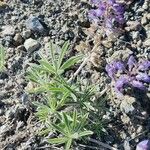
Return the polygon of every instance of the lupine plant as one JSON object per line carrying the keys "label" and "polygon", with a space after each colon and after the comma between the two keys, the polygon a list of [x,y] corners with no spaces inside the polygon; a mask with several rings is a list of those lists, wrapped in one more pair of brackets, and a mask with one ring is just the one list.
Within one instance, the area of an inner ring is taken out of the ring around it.
{"label": "lupine plant", "polygon": [[118,3],[114,0],[91,0],[91,4],[95,5],[96,7],[96,9],[93,9],[89,11],[89,16],[90,20],[99,25],[103,28],[107,36],[108,36],[113,33],[119,33],[120,31],[120,30],[125,22],[124,16],[125,8],[124,10],[124,5],[120,3]]}
{"label": "lupine plant", "polygon": [[149,84],[150,82],[150,77],[148,74],[148,72],[150,68],[150,61],[146,60],[137,61],[133,56],[130,56],[127,63],[125,62],[119,61],[115,61],[111,63],[106,65],[106,70],[109,76],[115,83],[114,87],[117,94],[119,96],[123,95],[124,92],[126,88],[130,86],[131,87],[137,88],[141,90],[146,90],[146,88],[145,84]]}
{"label": "lupine plant", "polygon": [[[67,41],[63,46],[59,54],[55,52],[56,47],[51,44],[50,49],[50,58],[46,58],[45,56],[41,54],[41,59],[39,60],[39,64],[32,64],[28,72],[27,78],[32,81],[38,85],[33,89],[28,92],[37,92],[42,94],[43,96],[40,102],[33,102],[37,107],[37,112],[36,114],[41,122],[44,123],[45,127],[40,133],[45,135],[51,132],[54,134],[53,138],[48,139],[48,142],[52,144],[65,144],[65,150],[69,150],[74,142],[81,139],[86,136],[93,134],[93,130],[98,126],[98,122],[91,119],[93,116],[97,116],[100,121],[100,115],[99,111],[95,106],[92,100],[94,94],[95,88],[91,85],[81,89],[80,82],[75,82],[66,78],[64,75],[65,70],[69,68],[80,61],[83,56],[78,55],[72,57],[65,61],[64,57],[67,52],[69,45]],[[92,128],[91,126],[92,123]]]}

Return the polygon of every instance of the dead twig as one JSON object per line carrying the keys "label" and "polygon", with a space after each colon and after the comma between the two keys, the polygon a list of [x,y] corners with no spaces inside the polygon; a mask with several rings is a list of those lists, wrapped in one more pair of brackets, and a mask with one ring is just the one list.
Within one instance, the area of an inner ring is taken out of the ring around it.
{"label": "dead twig", "polygon": [[96,44],[93,48],[88,55],[83,61],[79,67],[73,75],[68,81],[69,82],[71,82],[79,73],[86,64],[90,59],[92,52],[96,50],[100,44],[102,42],[100,42]]}
{"label": "dead twig", "polygon": [[91,142],[98,144],[98,145],[108,149],[111,150],[119,150],[116,148],[112,147],[109,145],[94,139],[91,138],[87,139]]}

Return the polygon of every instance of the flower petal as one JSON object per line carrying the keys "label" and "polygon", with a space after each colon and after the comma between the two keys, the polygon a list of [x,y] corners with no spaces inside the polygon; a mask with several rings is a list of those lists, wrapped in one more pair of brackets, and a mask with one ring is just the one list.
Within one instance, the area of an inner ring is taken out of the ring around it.
{"label": "flower petal", "polygon": [[138,69],[139,67],[139,70],[144,70],[144,71],[149,69],[150,67],[150,61],[147,60],[143,62],[139,65]]}
{"label": "flower petal", "polygon": [[150,83],[150,76],[148,74],[144,73],[139,73],[136,77],[137,80],[142,81],[149,83]]}
{"label": "flower petal", "polygon": [[114,62],[113,65],[116,70],[124,71],[125,70],[125,66],[124,65],[121,61],[116,61],[118,62]]}
{"label": "flower petal", "polygon": [[150,148],[150,141],[148,140],[145,140],[141,141],[141,142],[137,144],[136,149],[137,150],[149,150]]}
{"label": "flower petal", "polygon": [[116,81],[115,85],[115,89],[117,93],[122,93],[123,91],[124,85],[129,84],[129,81],[127,75],[126,77],[124,76],[120,76],[120,78]]}
{"label": "flower petal", "polygon": [[127,63],[129,68],[129,71],[131,71],[131,69],[135,66],[137,62],[133,56],[131,55],[129,58]]}
{"label": "flower petal", "polygon": [[134,80],[130,82],[132,86],[141,90],[146,90],[146,89],[142,82],[141,82]]}
{"label": "flower petal", "polygon": [[105,68],[105,69],[107,72],[109,77],[112,77],[110,78],[114,79],[114,75],[116,72],[115,68],[111,65],[113,64],[107,64]]}

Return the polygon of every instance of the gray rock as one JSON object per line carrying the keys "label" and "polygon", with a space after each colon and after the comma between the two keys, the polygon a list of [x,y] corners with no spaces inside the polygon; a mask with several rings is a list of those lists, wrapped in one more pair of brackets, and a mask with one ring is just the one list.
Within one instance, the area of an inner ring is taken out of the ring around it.
{"label": "gray rock", "polygon": [[24,45],[20,45],[16,48],[17,52],[19,52],[26,50],[25,49]]}
{"label": "gray rock", "polygon": [[144,42],[144,44],[147,48],[148,47],[150,46],[150,38],[148,39]]}
{"label": "gray rock", "polygon": [[21,35],[18,33],[17,33],[14,38],[14,41],[18,44],[22,44],[23,43],[23,39]]}
{"label": "gray rock", "polygon": [[36,50],[40,47],[40,43],[37,41],[31,38],[30,38],[26,40],[24,44],[24,46],[29,53],[31,53]]}
{"label": "gray rock", "polygon": [[27,30],[23,31],[22,35],[24,39],[26,39],[30,37],[31,35],[31,30]]}
{"label": "gray rock", "polygon": [[45,30],[43,26],[39,20],[38,17],[30,16],[26,22],[26,26],[28,30],[29,29],[36,32],[40,32],[41,33],[45,31],[43,30]]}

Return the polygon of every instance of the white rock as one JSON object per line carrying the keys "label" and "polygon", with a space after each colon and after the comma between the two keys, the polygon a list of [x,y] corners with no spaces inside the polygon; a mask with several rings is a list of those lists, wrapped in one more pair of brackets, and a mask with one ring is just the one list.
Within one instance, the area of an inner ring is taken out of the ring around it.
{"label": "white rock", "polygon": [[150,38],[148,39],[144,42],[144,45],[148,47],[149,45],[150,47]]}
{"label": "white rock", "polygon": [[2,28],[3,32],[2,30],[2,36],[4,36],[11,35],[11,36],[15,34],[15,30],[12,26],[8,25],[7,26],[3,26]]}
{"label": "white rock", "polygon": [[38,50],[39,46],[40,48],[40,43],[37,41],[31,38],[30,38],[26,40],[24,44],[24,46],[29,53],[30,51],[30,53],[36,50]]}

